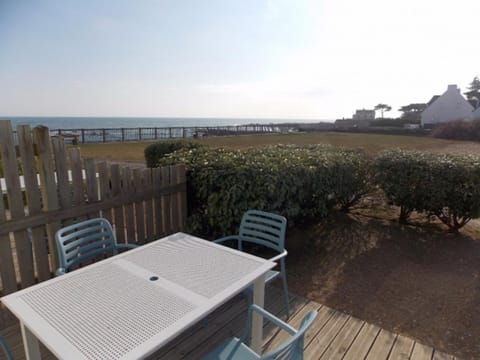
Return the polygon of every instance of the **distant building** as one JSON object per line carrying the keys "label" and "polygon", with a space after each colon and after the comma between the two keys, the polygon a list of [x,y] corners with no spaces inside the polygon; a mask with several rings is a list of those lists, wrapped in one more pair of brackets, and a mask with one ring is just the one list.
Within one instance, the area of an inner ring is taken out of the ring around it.
{"label": "distant building", "polygon": [[456,85],[448,85],[447,91],[440,96],[435,96],[430,100],[426,109],[421,113],[421,126],[437,124],[455,120],[471,120],[473,107],[462,95]]}
{"label": "distant building", "polygon": [[360,110],[356,110],[356,112],[352,117],[353,120],[366,120],[370,121],[375,119],[375,110],[367,110],[364,109]]}

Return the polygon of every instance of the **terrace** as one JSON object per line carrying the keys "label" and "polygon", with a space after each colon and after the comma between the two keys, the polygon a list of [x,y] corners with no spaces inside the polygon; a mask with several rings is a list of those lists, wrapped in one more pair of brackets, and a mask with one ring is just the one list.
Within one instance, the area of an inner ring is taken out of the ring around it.
{"label": "terrace", "polygon": [[[289,323],[294,326],[298,326],[300,321],[309,310],[314,309],[318,311],[318,315],[313,325],[307,333],[305,340],[305,359],[323,359],[327,360],[340,359],[374,359],[378,360],[397,359],[426,360],[453,360],[458,359],[407,337],[389,332],[374,325],[299,296],[290,293],[290,303],[292,314]],[[245,300],[242,296],[237,296],[208,317],[208,327],[202,322],[197,324],[161,349],[150,359],[196,359],[207,353],[227,337],[233,335],[238,336],[243,328],[247,308]],[[285,318],[285,310],[282,294],[276,287],[268,287],[266,294],[266,309],[281,318]],[[18,324],[12,325],[1,331],[6,337],[12,349],[15,359],[24,359],[24,351]],[[284,338],[284,334],[266,326],[264,330],[264,337],[263,348],[267,350],[281,343]],[[42,356],[46,359],[56,359],[47,349],[42,347]]]}
{"label": "terrace", "polygon": [[[140,245],[176,232],[183,230],[186,216],[185,172],[183,167],[173,167],[151,170],[130,169],[116,165],[108,166],[90,159],[82,160],[77,149],[70,149],[68,154],[60,138],[50,140],[47,129],[34,129],[32,140],[28,126],[18,130],[24,182],[24,187],[20,187],[18,166],[10,154],[14,153],[12,132],[8,122],[0,122],[1,147],[0,151],[7,187],[6,194],[8,210],[2,201],[0,207],[0,268],[2,296],[50,278],[56,267],[57,261],[54,253],[48,250],[54,247],[53,233],[62,224],[68,224],[74,219],[101,215],[115,224],[117,238],[120,243],[132,242]],[[305,337],[305,358],[310,359],[452,359],[456,358],[399,334],[394,334],[379,327],[294,294],[290,294],[290,305],[293,313],[287,322],[297,328],[301,319],[311,309],[316,309],[319,314]],[[245,299],[238,295],[209,316],[207,324],[200,322],[164,346],[151,358],[180,359],[194,359],[209,351],[229,336],[240,333],[244,323],[247,309]],[[25,357],[19,323],[3,308],[0,319],[0,333],[5,337],[17,360]],[[268,287],[265,298],[267,310],[285,319],[284,301],[276,287]],[[263,349],[270,349],[282,341],[285,336],[266,325],[264,332]],[[42,349],[42,355],[46,358],[55,358],[46,349]],[[35,156],[38,160],[38,169],[32,160]],[[40,184],[37,178],[37,171],[40,175]],[[29,199],[26,206],[23,198]]]}

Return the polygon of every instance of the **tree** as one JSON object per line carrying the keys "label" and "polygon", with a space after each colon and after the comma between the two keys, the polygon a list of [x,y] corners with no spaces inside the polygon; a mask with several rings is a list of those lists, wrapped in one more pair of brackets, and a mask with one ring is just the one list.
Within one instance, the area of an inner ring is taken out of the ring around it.
{"label": "tree", "polygon": [[476,101],[476,106],[477,108],[480,104],[480,79],[476,75],[473,80],[470,84],[468,88],[469,91],[468,91],[464,93],[467,97],[468,100],[471,100]]}
{"label": "tree", "polygon": [[427,105],[428,104],[422,103],[413,103],[408,105],[400,107],[399,111],[403,113],[401,116],[401,119],[409,123],[420,123],[421,117],[421,113],[426,109]]}
{"label": "tree", "polygon": [[387,112],[392,110],[392,107],[388,105],[379,103],[381,104],[376,105],[374,108],[375,111],[381,111],[381,117],[384,118],[384,112]]}

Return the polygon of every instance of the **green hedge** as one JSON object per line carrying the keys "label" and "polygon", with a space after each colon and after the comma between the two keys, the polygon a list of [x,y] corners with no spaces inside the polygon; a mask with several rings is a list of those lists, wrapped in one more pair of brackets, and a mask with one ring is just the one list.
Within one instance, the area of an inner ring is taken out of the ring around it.
{"label": "green hedge", "polygon": [[327,216],[336,205],[346,209],[352,205],[368,190],[369,164],[366,156],[362,152],[327,146],[311,146],[305,147],[278,145],[271,147],[243,150],[210,149],[206,148],[184,149],[168,154],[159,161],[158,166],[182,163],[187,165],[187,175],[190,230],[199,234],[217,236],[236,232],[242,214],[249,209],[257,209],[279,213],[287,217],[290,225],[309,219]]}
{"label": "green hedge", "polygon": [[185,140],[164,140],[151,144],[145,148],[144,153],[145,158],[147,167],[153,167],[157,166],[160,159],[165,156],[165,155],[184,148],[188,149],[201,148],[206,146],[193,141]]}
{"label": "green hedge", "polygon": [[480,120],[472,121],[466,121],[458,120],[440,124],[434,127],[430,134],[433,137],[438,138],[460,140],[476,141],[480,141]]}
{"label": "green hedge", "polygon": [[436,216],[452,230],[457,231],[471,219],[480,217],[480,158],[476,156],[459,156],[411,151],[392,150],[382,153],[377,159],[375,164],[377,181],[384,191],[389,200],[401,208],[400,221],[405,222],[412,211],[424,212]]}

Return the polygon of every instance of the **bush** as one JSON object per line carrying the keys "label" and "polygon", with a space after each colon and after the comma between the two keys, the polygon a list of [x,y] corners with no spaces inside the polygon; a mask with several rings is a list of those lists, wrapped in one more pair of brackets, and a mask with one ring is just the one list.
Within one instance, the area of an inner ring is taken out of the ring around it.
{"label": "bush", "polygon": [[458,140],[480,141],[480,121],[464,121],[461,120],[457,121],[453,121],[442,124],[437,126],[432,130],[431,135],[432,137],[439,138]]}
{"label": "bush", "polygon": [[192,231],[204,235],[217,236],[237,232],[241,216],[247,210],[253,208],[282,214],[287,217],[290,225],[315,217],[326,217],[337,204],[346,209],[357,201],[366,190],[369,168],[367,158],[357,151],[318,145],[305,147],[278,145],[264,148],[244,150],[211,149],[205,148],[180,150],[165,156],[158,165],[168,165],[182,163],[186,165],[189,203],[189,224]]}
{"label": "bush", "polygon": [[480,216],[480,158],[473,156],[463,156],[445,155],[412,151],[393,150],[382,153],[377,160],[375,165],[377,174],[376,178],[389,200],[400,207],[400,221],[405,223],[412,211],[424,212],[436,216],[452,230],[456,232],[471,219]]}
{"label": "bush", "polygon": [[201,148],[206,146],[193,141],[185,140],[164,140],[151,144],[145,148],[144,153],[145,158],[147,167],[152,168],[157,166],[160,159],[166,155],[183,148],[190,149]]}

